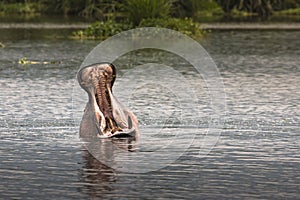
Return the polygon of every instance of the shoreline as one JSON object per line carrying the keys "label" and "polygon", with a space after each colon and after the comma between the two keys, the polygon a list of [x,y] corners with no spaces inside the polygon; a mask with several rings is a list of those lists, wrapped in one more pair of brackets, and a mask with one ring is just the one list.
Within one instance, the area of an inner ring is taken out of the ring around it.
{"label": "shoreline", "polygon": [[271,23],[259,23],[255,22],[251,23],[247,22],[248,23],[205,23],[201,24],[201,28],[204,30],[300,30],[300,23],[281,23],[277,22]]}
{"label": "shoreline", "polygon": [[[256,22],[252,23],[246,22],[248,23],[223,23],[217,22],[219,23],[202,23],[200,27],[201,27],[202,30],[300,30],[300,23],[265,23],[258,23]],[[87,23],[73,23],[67,24],[55,23],[0,23],[0,29],[84,29],[88,28],[91,24]]]}
{"label": "shoreline", "polygon": [[0,29],[83,29],[87,28],[92,24],[84,23],[65,23],[67,24],[61,23],[0,23]]}

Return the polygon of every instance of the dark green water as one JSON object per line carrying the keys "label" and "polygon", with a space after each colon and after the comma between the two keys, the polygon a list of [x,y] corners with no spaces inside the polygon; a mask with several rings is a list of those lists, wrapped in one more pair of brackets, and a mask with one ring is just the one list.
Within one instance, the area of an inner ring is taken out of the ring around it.
{"label": "dark green water", "polygon": [[[78,134],[78,118],[74,117],[74,108],[83,108],[86,97],[74,100],[74,90],[76,72],[84,58],[99,42],[95,41],[76,41],[61,37],[61,33],[66,36],[73,30],[25,30],[9,29],[0,31],[0,41],[7,46],[0,50],[0,199],[85,199],[89,198],[110,199],[257,199],[299,199],[300,175],[300,87],[299,83],[300,71],[300,31],[227,31],[213,32],[200,42],[216,62],[223,79],[226,95],[227,111],[220,137],[217,143],[208,155],[202,159],[197,158],[202,135],[208,129],[207,120],[210,116],[209,107],[209,95],[204,86],[198,87],[197,94],[203,103],[200,107],[201,133],[194,140],[185,152],[176,152],[183,156],[162,168],[148,173],[134,174],[123,172],[107,167],[94,158],[84,149]],[[131,109],[135,112],[143,128],[148,131],[143,134],[154,133],[163,127],[156,120],[165,117],[163,113],[173,109],[174,105],[173,97],[166,88],[145,85],[137,90]],[[183,63],[174,60],[173,66],[196,87],[200,77]],[[171,138],[167,129],[165,138],[160,135],[151,135],[152,141],[139,148],[153,150],[161,147]],[[127,62],[125,66],[117,66],[120,74],[124,74],[132,68],[130,62],[137,62],[150,52],[141,52],[124,58],[118,63]],[[24,57],[37,61],[56,61],[56,64],[46,64],[24,65],[18,64],[18,60]],[[189,133],[194,132],[190,127],[180,129],[183,136],[182,143],[188,142]],[[167,54],[153,56],[153,60],[171,60]],[[168,77],[172,79],[177,78],[167,74],[157,74],[157,79]],[[120,163],[127,161],[119,159]],[[146,78],[148,74],[141,74]]]}

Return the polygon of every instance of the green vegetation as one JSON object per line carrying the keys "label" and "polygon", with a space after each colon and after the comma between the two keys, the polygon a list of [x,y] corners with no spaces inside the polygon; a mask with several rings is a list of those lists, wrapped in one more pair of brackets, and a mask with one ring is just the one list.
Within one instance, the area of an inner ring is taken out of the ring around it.
{"label": "green vegetation", "polygon": [[224,13],[221,7],[213,0],[177,0],[179,1],[175,1],[174,5],[173,16],[182,18],[187,17],[196,18],[200,16],[204,16],[221,15]]}
{"label": "green vegetation", "polygon": [[146,18],[148,19],[144,19],[139,23],[139,27],[161,27],[170,29],[181,32],[184,34],[188,35],[195,38],[201,37],[203,34],[203,33],[200,28],[200,24],[196,22],[195,22],[190,18],[181,19],[177,18],[165,18],[167,19],[159,18]]}
{"label": "green vegetation", "polygon": [[102,39],[113,35],[122,31],[137,27],[147,26],[164,27],[179,31],[194,37],[198,37],[203,34],[199,28],[199,22],[204,17],[211,16],[256,16],[262,19],[266,19],[273,14],[278,15],[299,15],[300,11],[300,0],[205,0],[2,0],[0,3],[0,14],[17,14],[30,15],[43,14],[78,15],[99,20],[87,29],[76,32],[72,35],[76,38],[87,39]]}
{"label": "green vegetation", "polygon": [[113,20],[107,20],[105,21],[101,21],[93,23],[91,26],[84,30],[82,30],[74,32],[72,37],[76,39],[104,39],[108,37],[112,36],[123,31],[133,28],[133,26],[129,23],[124,23],[126,22],[120,23],[119,23]]}
{"label": "green vegetation", "polygon": [[173,17],[177,17],[181,18],[190,17],[192,18],[199,15],[232,14],[232,11],[246,12],[261,16],[271,15],[275,11],[279,11],[299,8],[300,4],[300,0],[1,0],[0,5],[0,12],[6,14],[18,13],[19,14],[43,13],[71,15],[78,15],[90,17],[103,20],[117,16],[129,18],[137,23],[135,16],[139,17],[143,15],[155,18],[168,16],[169,14]]}
{"label": "green vegetation", "polygon": [[230,0],[226,1],[222,0],[216,0],[217,2],[222,8],[226,14],[241,15],[245,15],[246,12],[248,16],[249,15],[256,15],[261,17],[262,18],[267,18],[271,15],[272,15],[274,11],[287,10],[285,9],[299,8],[300,4],[299,0]]}
{"label": "green vegetation", "polygon": [[57,64],[62,62],[58,61],[41,61],[29,60],[25,57],[24,57],[20,59],[19,58],[18,64],[27,65],[31,65],[42,64],[46,64],[44,65],[49,64]]}
{"label": "green vegetation", "polygon": [[136,26],[144,19],[149,19],[149,18],[153,19],[158,18],[166,18],[169,16],[171,9],[172,5],[172,1],[168,0],[126,0],[123,7],[124,9],[125,14],[132,23]]}
{"label": "green vegetation", "polygon": [[80,39],[104,39],[108,37],[112,36],[123,31],[131,29],[135,27],[160,27],[167,28],[181,32],[192,37],[197,38],[202,37],[203,33],[200,28],[200,24],[195,22],[190,18],[181,19],[177,18],[173,18],[167,17],[169,18],[145,18],[141,20],[137,26],[133,26],[133,24],[129,22],[125,22],[119,23],[113,20],[102,21],[93,23],[90,27],[84,30],[77,31],[73,33],[73,38]]}
{"label": "green vegetation", "polygon": [[37,3],[12,3],[8,4],[2,1],[0,4],[0,13],[3,14],[12,14],[10,13],[19,14],[37,14],[41,13],[42,9],[42,5]]}
{"label": "green vegetation", "polygon": [[172,6],[171,1],[167,0],[126,0],[126,1],[123,7],[123,11],[126,18],[122,20],[118,21],[109,19],[105,21],[97,22],[93,24],[85,30],[77,31],[73,33],[73,38],[88,39],[103,39],[121,32],[131,29],[135,27],[162,27],[172,29],[183,33],[193,37],[201,37],[202,33],[199,23],[194,22],[191,18],[186,18],[182,19],[178,18],[174,18],[170,16]]}
{"label": "green vegetation", "polygon": [[296,8],[294,9],[290,9],[279,11],[273,13],[276,15],[300,15],[300,8]]}

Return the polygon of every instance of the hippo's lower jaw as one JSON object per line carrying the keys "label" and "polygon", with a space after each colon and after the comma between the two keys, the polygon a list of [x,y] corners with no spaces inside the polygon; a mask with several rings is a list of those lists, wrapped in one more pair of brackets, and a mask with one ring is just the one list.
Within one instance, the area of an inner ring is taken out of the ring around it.
{"label": "hippo's lower jaw", "polygon": [[[96,125],[98,129],[98,135],[100,138],[104,138],[118,136],[123,136],[125,135],[130,136],[134,136],[136,130],[133,124],[131,117],[127,113],[127,120],[126,120],[125,116],[126,117],[125,113],[122,113],[123,117],[123,119],[119,116],[114,117],[114,115],[113,108],[117,107],[116,105],[112,106],[112,102],[110,99],[110,95],[107,99],[108,105],[108,107],[104,107],[109,110],[110,110],[109,114],[102,112],[103,108],[99,106],[99,98],[96,98],[96,103],[98,107],[98,109],[96,106],[95,113],[97,121]],[[120,115],[120,109],[118,113],[115,109],[116,112],[115,115],[118,114]],[[112,97],[112,95],[108,88],[109,93]],[[96,96],[100,94],[95,94],[95,96]]]}
{"label": "hippo's lower jaw", "polygon": [[104,138],[117,137],[130,136],[134,137],[136,133],[136,129],[133,127],[129,128],[124,128],[120,130],[114,131],[116,132],[108,131],[103,133],[102,135],[98,134],[99,139],[100,138]]}
{"label": "hippo's lower jaw", "polygon": [[116,73],[115,69],[113,65],[104,63],[105,64],[97,64],[90,66],[84,68],[79,71],[78,76],[78,80],[82,88],[88,93],[89,97],[89,101],[88,105],[90,109],[86,109],[85,113],[86,112],[93,112],[87,114],[91,115],[94,112],[94,118],[98,132],[98,136],[102,138],[105,137],[122,136],[120,135],[134,136],[137,131],[138,127],[136,117],[120,103],[112,93],[112,87],[115,79]]}

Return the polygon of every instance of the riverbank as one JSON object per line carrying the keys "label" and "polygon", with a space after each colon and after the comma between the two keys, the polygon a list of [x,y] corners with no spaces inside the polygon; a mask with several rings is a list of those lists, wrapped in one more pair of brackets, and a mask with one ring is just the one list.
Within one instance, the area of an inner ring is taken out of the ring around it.
{"label": "riverbank", "polygon": [[[202,23],[200,27],[203,30],[300,30],[300,23],[256,23],[258,22],[250,23],[251,22],[244,23],[246,22],[238,23],[227,23],[223,22],[225,23]],[[88,23],[0,23],[0,29],[85,29],[89,27],[91,25]]]}
{"label": "riverbank", "polygon": [[242,22],[244,23],[205,23],[201,24],[201,29],[204,30],[300,30],[300,23],[246,23]]}
{"label": "riverbank", "polygon": [[28,23],[24,22],[26,23],[0,23],[0,29],[84,29],[89,27],[90,25],[90,23]]}

